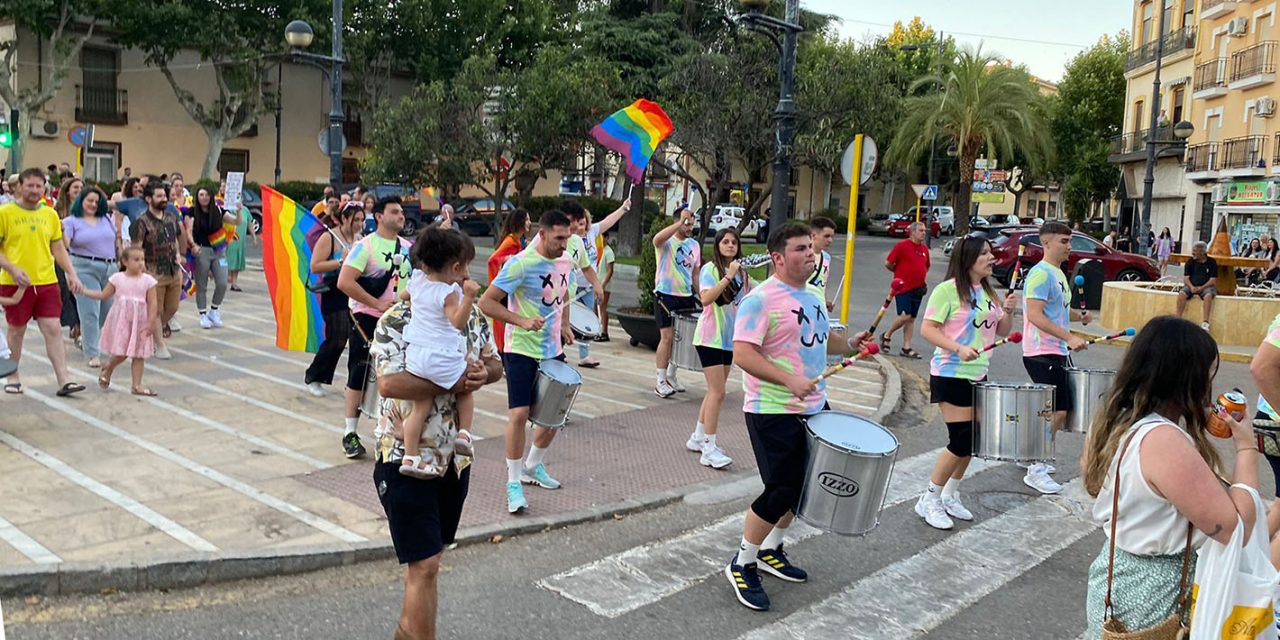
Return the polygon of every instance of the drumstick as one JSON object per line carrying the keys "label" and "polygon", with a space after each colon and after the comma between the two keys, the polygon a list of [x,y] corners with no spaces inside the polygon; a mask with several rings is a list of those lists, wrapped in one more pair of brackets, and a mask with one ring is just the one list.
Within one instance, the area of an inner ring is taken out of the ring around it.
{"label": "drumstick", "polygon": [[868,332],[869,336],[874,337],[878,325],[884,316],[896,292],[905,284],[901,278],[894,278],[890,284],[890,289]]}
{"label": "drumstick", "polygon": [[1007,343],[1021,343],[1023,336],[1021,332],[1014,332],[1005,338],[1000,339],[980,350],[979,353],[987,352],[997,347]]}
{"label": "drumstick", "polygon": [[[547,320],[561,310],[565,304],[558,301],[552,310],[543,316],[543,320]],[[584,288],[584,290],[576,295],[577,296],[569,303],[576,302],[582,298],[587,294],[591,292],[591,288]]]}
{"label": "drumstick", "polygon": [[[1076,292],[1079,299],[1079,304],[1082,314],[1087,311],[1084,295],[1084,286],[1085,280],[1083,275],[1076,275],[1073,280],[1076,287]],[[1082,317],[1082,324],[1087,325],[1087,321]]]}
{"label": "drumstick", "polygon": [[1025,250],[1026,244],[1020,244],[1018,249],[1017,258],[1013,275],[1010,281],[1009,291],[1013,291],[1016,290],[1020,279],[1022,260]]}
{"label": "drumstick", "polygon": [[1093,344],[1102,341],[1109,341],[1121,337],[1136,335],[1136,330],[1132,327],[1128,327],[1122,331],[1109,335],[1099,337],[1086,341],[1086,344]]}
{"label": "drumstick", "polygon": [[852,358],[844,358],[840,364],[829,368],[818,377],[811,381],[816,384],[816,383],[838,373],[849,366],[855,361],[865,359],[880,352],[879,346],[872,341],[867,343],[861,351]]}

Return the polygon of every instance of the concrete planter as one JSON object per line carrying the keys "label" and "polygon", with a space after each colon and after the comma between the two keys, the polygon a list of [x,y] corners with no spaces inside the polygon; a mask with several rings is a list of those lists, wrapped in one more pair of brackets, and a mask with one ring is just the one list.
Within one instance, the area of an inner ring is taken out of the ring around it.
{"label": "concrete planter", "polygon": [[660,334],[653,315],[637,308],[624,308],[615,311],[614,314],[622,327],[630,337],[630,343],[633,347],[643,344],[652,349],[656,349],[660,341]]}

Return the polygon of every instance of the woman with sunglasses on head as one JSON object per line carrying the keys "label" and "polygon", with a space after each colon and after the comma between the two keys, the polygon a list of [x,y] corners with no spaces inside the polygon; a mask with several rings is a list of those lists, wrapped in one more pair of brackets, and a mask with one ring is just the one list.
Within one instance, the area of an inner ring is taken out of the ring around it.
{"label": "woman with sunglasses on head", "polygon": [[915,512],[934,528],[948,530],[953,527],[953,518],[970,521],[974,516],[960,501],[958,488],[971,459],[974,427],[973,384],[986,380],[990,355],[981,349],[1010,333],[1017,296],[1010,292],[999,304],[996,292],[989,281],[995,261],[989,240],[971,235],[960,240],[952,251],[946,281],[936,287],[929,299],[920,332],[921,337],[936,346],[930,365],[930,401],[938,403],[950,439],[936,462],[927,488],[916,503]]}

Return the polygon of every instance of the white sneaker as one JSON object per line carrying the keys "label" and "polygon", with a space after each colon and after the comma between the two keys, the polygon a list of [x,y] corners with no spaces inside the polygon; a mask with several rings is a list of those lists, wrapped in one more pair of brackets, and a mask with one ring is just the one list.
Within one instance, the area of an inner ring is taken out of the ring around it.
{"label": "white sneaker", "polygon": [[700,460],[700,464],[716,469],[722,469],[730,465],[733,461],[717,446],[707,446],[702,450],[702,454]]}
{"label": "white sneaker", "polygon": [[668,379],[669,385],[677,392],[686,392],[687,390],[678,380],[675,376],[669,376]]}
{"label": "white sneaker", "polygon": [[705,438],[701,437],[695,433],[690,435],[690,436],[686,443],[686,449],[693,452],[703,452],[702,444]]}
{"label": "white sneaker", "polygon": [[182,331],[181,325],[179,323],[176,316],[168,321],[167,325],[170,331],[174,333]]}
{"label": "white sneaker", "polygon": [[1047,474],[1042,471],[1037,472],[1033,469],[1029,469],[1023,480],[1026,485],[1044,494],[1056,494],[1062,491],[1062,486]]}
{"label": "white sneaker", "polygon": [[946,514],[954,518],[965,521],[970,521],[974,520],[974,516],[961,502],[957,496],[952,496],[947,498],[943,498],[942,501]]}
{"label": "white sneaker", "polygon": [[161,360],[168,360],[172,359],[172,355],[168,349],[166,345],[161,345],[156,348],[154,355],[155,358]]}
{"label": "white sneaker", "polygon": [[1201,324],[1201,328],[1206,331],[1210,331],[1210,324],[1207,322],[1202,322]]}
{"label": "white sneaker", "polygon": [[675,394],[676,390],[672,386],[667,380],[661,380],[656,383],[655,390],[656,395],[662,398],[667,398]]}
{"label": "white sneaker", "polygon": [[1018,466],[1030,472],[1039,473],[1043,473],[1051,475],[1056,473],[1056,467],[1050,463],[1036,462],[1038,463],[1024,464],[1018,464]]}
{"label": "white sneaker", "polygon": [[219,309],[211,309],[208,314],[208,316],[214,328],[222,328],[224,325],[220,313]]}
{"label": "white sneaker", "polygon": [[201,328],[207,330],[213,328],[213,323],[207,312],[205,313],[201,313],[199,317],[199,323]]}
{"label": "white sneaker", "polygon": [[954,524],[949,516],[941,500],[936,498],[930,499],[927,493],[922,495],[915,505],[915,510],[918,515],[923,518],[928,525],[937,529],[944,530],[949,530],[953,528]]}
{"label": "white sneaker", "polygon": [[322,385],[317,382],[311,382],[306,385],[308,393],[309,393],[315,397],[325,397],[325,392]]}

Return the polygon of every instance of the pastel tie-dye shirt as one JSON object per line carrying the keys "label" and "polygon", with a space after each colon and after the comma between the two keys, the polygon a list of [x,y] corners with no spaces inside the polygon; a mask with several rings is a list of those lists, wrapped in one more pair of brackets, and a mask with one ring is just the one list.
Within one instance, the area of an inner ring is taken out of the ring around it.
{"label": "pastel tie-dye shirt", "polygon": [[505,325],[504,351],[540,360],[558,357],[563,352],[561,340],[563,304],[571,300],[571,277],[574,266],[567,252],[554,260],[545,257],[534,248],[528,248],[508,260],[491,284],[507,294],[509,310],[523,317],[543,317],[547,320],[540,331],[529,331],[509,323]]}
{"label": "pastel tie-dye shirt", "polygon": [[[1269,344],[1274,347],[1280,348],[1280,313],[1273,320],[1268,329],[1263,344]],[[1261,394],[1258,394],[1257,410],[1266,414],[1273,420],[1280,420],[1280,412],[1277,412],[1266,400]]]}
{"label": "pastel tie-dye shirt", "polygon": [[[971,294],[973,303],[966,304],[961,301],[956,288],[956,281],[952,279],[941,283],[929,297],[924,320],[940,323],[943,335],[963,345],[978,350],[995,342],[997,324],[1004,315],[1004,309],[992,299],[981,286],[975,286]],[[989,363],[989,352],[982,353],[973,361],[965,362],[956,354],[940,347],[935,349],[930,365],[930,371],[933,376],[979,380],[986,377]]]}
{"label": "pastel tie-dye shirt", "polygon": [[810,277],[809,284],[817,287],[825,297],[829,277],[831,257],[827,251],[823,251],[819,254],[814,273]]}
{"label": "pastel tie-dye shirt", "polygon": [[655,292],[680,297],[694,296],[694,285],[693,274],[697,271],[701,261],[701,246],[695,238],[689,237],[682,241],[673,236],[660,247],[655,247],[656,261]]}
{"label": "pastel tie-dye shirt", "polygon": [[1068,281],[1061,269],[1042,260],[1028,271],[1024,281],[1023,316],[1024,320],[1022,349],[1024,356],[1053,355],[1068,355],[1068,348],[1066,342],[1041,330],[1030,321],[1027,311],[1027,299],[1043,300],[1045,316],[1056,325],[1065,328],[1069,327],[1070,314],[1069,307],[1070,302],[1067,292]]}
{"label": "pastel tie-dye shirt", "polygon": [[[812,379],[819,376],[825,369],[827,341],[830,330],[825,303],[815,287],[794,288],[773,276],[748,294],[739,305],[733,331],[733,340],[758,346],[763,357],[787,373],[800,374]],[[784,386],[763,380],[743,372],[744,412],[756,414],[813,414],[821,411],[826,403],[825,381],[819,381],[813,393],[804,398],[797,398]]]}
{"label": "pastel tie-dye shirt", "polygon": [[[714,348],[729,351],[733,351],[734,324],[738,307],[749,291],[750,282],[744,269],[740,269],[735,279],[740,287],[731,304],[722,305],[717,302],[704,306],[695,331],[694,345]],[[714,263],[709,262],[702,266],[699,277],[699,292],[717,285],[721,278]]]}

